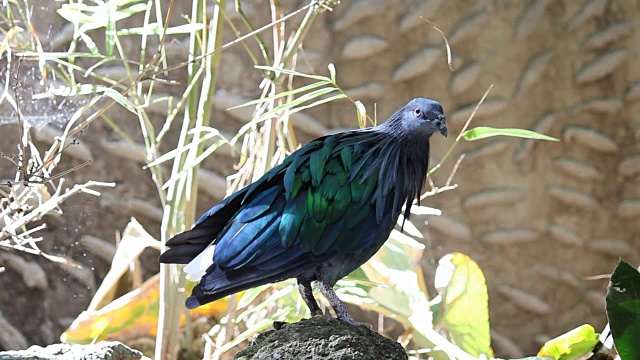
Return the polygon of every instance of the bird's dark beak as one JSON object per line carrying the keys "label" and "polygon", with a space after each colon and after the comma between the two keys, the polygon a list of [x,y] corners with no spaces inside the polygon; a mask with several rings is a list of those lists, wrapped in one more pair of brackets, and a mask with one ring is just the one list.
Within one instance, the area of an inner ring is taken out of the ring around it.
{"label": "bird's dark beak", "polygon": [[446,126],[443,122],[438,128],[439,132],[445,137],[447,137],[448,131]]}
{"label": "bird's dark beak", "polygon": [[448,131],[446,125],[446,120],[444,116],[445,115],[439,115],[438,118],[433,121],[433,123],[437,130],[445,137],[447,137]]}

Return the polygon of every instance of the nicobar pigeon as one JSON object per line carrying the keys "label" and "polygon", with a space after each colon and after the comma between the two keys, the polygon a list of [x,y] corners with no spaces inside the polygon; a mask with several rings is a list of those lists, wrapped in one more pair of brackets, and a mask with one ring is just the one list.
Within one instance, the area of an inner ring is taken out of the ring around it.
{"label": "nicobar pigeon", "polygon": [[168,250],[160,256],[160,262],[186,264],[184,270],[190,280],[200,280],[185,303],[188,308],[194,308],[246,289],[296,277],[300,294],[313,315],[320,315],[321,311],[312,293],[311,284],[314,280],[341,320],[353,325],[366,325],[353,320],[333,290],[337,281],[355,270],[373,256],[388,238],[403,208],[408,217],[413,200],[419,198],[428,167],[430,136],[437,132],[447,136],[444,111],[437,101],[416,97],[379,126],[338,133],[318,138],[293,153],[255,182],[231,195],[206,212],[191,230],[179,234],[167,241]]}

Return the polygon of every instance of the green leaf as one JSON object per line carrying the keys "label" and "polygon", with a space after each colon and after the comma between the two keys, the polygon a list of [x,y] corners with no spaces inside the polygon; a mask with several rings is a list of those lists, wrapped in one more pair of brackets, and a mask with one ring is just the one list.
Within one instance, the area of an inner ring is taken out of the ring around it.
{"label": "green leaf", "polygon": [[[220,139],[206,149],[193,160],[185,163],[180,171],[174,174],[163,184],[162,189],[165,189],[173,185],[173,183],[182,179],[184,174],[199,164],[210,155],[223,145],[230,142],[226,139]],[[178,150],[176,149],[164,155],[148,165],[149,166],[155,166],[159,163],[158,160],[162,160],[161,163],[171,158],[175,158],[177,154],[171,152]],[[180,152],[193,148],[192,144],[193,144],[197,141],[195,140],[180,149]],[[198,144],[209,138],[198,140]],[[170,157],[164,157],[170,153]],[[209,134],[204,135],[209,136]]]}
{"label": "green leaf", "polygon": [[341,93],[314,102],[310,104],[298,107],[290,111],[290,115],[306,109],[315,107],[316,106],[336,100],[346,98],[346,94]]}
{"label": "green leaf", "polygon": [[331,62],[328,66],[328,68],[330,75],[330,79],[332,80],[333,84],[336,84],[336,72],[335,65],[332,63]]}
{"label": "green leaf", "polygon": [[355,101],[355,103],[357,114],[358,123],[360,128],[364,128],[366,126],[367,116],[366,109],[363,103],[359,101]]}
{"label": "green leaf", "polygon": [[[336,88],[330,87],[316,90],[303,95],[296,99],[285,103],[266,112],[253,121],[253,123],[257,123],[265,120],[271,118],[275,114],[285,110],[294,108],[295,106],[303,104],[303,103],[327,94],[337,90]],[[290,115],[294,110],[290,110]]]}
{"label": "green leaf", "polygon": [[91,21],[91,17],[82,12],[85,11],[90,7],[88,5],[81,3],[70,3],[68,4],[63,4],[60,9],[57,10],[58,14],[62,17],[67,21],[71,23],[77,24],[89,22]]}
{"label": "green leaf", "polygon": [[111,56],[104,58],[99,61],[95,64],[88,68],[87,69],[84,73],[83,75],[86,77],[87,77],[97,68],[106,63],[110,61],[116,60],[116,57],[114,56]]}
{"label": "green leaf", "polygon": [[78,84],[75,86],[67,86],[53,87],[48,90],[48,92],[54,95],[59,96],[73,96],[94,94],[102,92],[105,88],[104,86],[89,84]]}
{"label": "green leaf", "polygon": [[189,170],[199,164],[207,158],[214,152],[219,148],[224,145],[229,143],[227,139],[220,139],[211,145],[207,148],[193,160],[189,162],[185,162],[183,167],[183,171]]}
{"label": "green leaf", "polygon": [[360,268],[359,268],[353,272],[354,276],[347,276],[343,278],[337,282],[336,286],[347,286],[358,285],[362,287],[387,287],[387,285],[366,280],[367,278]]}
{"label": "green leaf", "polygon": [[[150,23],[143,27],[138,27],[120,30],[116,33],[119,35],[163,35],[164,27],[157,23]],[[203,23],[194,23],[190,24],[186,24],[170,27],[167,28],[166,34],[189,34],[194,33],[201,30],[205,27]]]}
{"label": "green leaf", "polygon": [[613,337],[616,348],[622,360],[635,360],[640,359],[640,327],[640,273],[632,266],[628,263],[621,260],[612,274],[606,297],[606,310],[610,325],[611,333]]}
{"label": "green leaf", "polygon": [[131,102],[120,93],[112,88],[100,85],[86,84],[80,84],[70,87],[66,86],[50,89],[49,92],[58,96],[73,96],[94,94],[101,93],[117,102],[132,113],[137,114],[135,107]]}
{"label": "green leaf", "polygon": [[598,342],[599,336],[595,331],[593,327],[585,324],[560,336],[546,342],[537,355],[557,360],[570,360],[586,358],[585,356],[592,350]]}
{"label": "green leaf", "polygon": [[110,97],[110,98],[118,103],[126,109],[132,113],[137,115],[137,112],[135,108],[135,105],[133,104],[125,97],[119,92],[111,88],[106,88],[104,92],[106,96]]}
{"label": "green leaf", "polygon": [[[65,19],[71,23],[81,25],[75,35],[76,37],[85,32],[103,27],[114,34],[115,27],[115,23],[120,20],[127,18],[137,13],[145,11],[149,8],[148,4],[137,0],[133,1],[108,1],[92,6],[79,3],[63,4],[58,13]],[[134,3],[130,6],[125,8],[117,8],[132,3]],[[107,37],[112,36],[107,33]]]}
{"label": "green leaf", "polygon": [[180,154],[186,151],[190,151],[194,149],[204,142],[216,136],[219,136],[219,133],[212,131],[192,141],[188,144],[184,146],[178,147],[164,154],[157,158],[153,161],[145,166],[145,168],[149,168],[160,164],[166,161],[176,158]]}
{"label": "green leaf", "polygon": [[247,330],[240,334],[236,336],[230,341],[226,343],[223,347],[219,349],[219,353],[223,353],[231,349],[242,342],[248,339],[254,335],[263,331],[272,326],[273,322],[278,321],[282,321],[290,311],[295,308],[292,306],[289,306],[282,308],[274,314],[269,317],[262,320]]}
{"label": "green leaf", "polygon": [[302,77],[309,78],[321,81],[332,82],[330,78],[323,76],[307,74],[302,73],[294,70],[286,69],[276,67],[257,65],[253,67],[257,69],[271,71],[277,73],[282,73],[290,75]]}
{"label": "green leaf", "polygon": [[269,285],[262,285],[257,287],[246,290],[242,295],[237,304],[236,309],[242,309],[248,306],[260,295],[268,288],[271,286]]}
{"label": "green leaf", "polygon": [[107,20],[105,32],[105,43],[107,55],[111,56],[113,54],[113,50],[115,46],[116,26],[116,21],[117,21],[114,17],[114,13],[117,12],[117,6],[112,2],[108,2],[106,7],[107,11]]}
{"label": "green leaf", "polygon": [[464,132],[463,136],[466,140],[471,141],[482,139],[495,136],[504,136],[534,139],[552,141],[559,141],[558,139],[542,134],[530,130],[507,128],[478,127],[477,127]]}
{"label": "green leaf", "polygon": [[269,101],[281,98],[286,96],[293,95],[310,90],[326,85],[330,84],[331,82],[321,81],[319,82],[313,83],[305,86],[288,91],[283,92],[275,95],[250,101],[246,103],[229,108],[228,110],[244,107]]}
{"label": "green leaf", "polygon": [[89,58],[105,58],[105,56],[101,54],[97,54],[74,52],[44,52],[42,53],[38,52],[27,51],[18,53],[14,55],[25,57],[36,57],[40,60],[48,60],[63,59],[84,57]]}
{"label": "green leaf", "polygon": [[490,334],[488,303],[488,293],[485,278],[479,266],[469,257],[461,253],[450,253],[440,259],[436,272],[434,285],[442,297],[441,309],[439,318],[434,321],[437,325],[447,330],[452,338],[453,343],[474,357],[478,357],[483,354],[489,357],[493,357]]}
{"label": "green leaf", "polygon": [[84,33],[80,34],[80,37],[87,47],[91,53],[91,54],[96,55],[100,55],[99,50],[97,46],[91,37]]}
{"label": "green leaf", "polygon": [[[244,311],[236,316],[235,321],[239,322],[241,321],[250,315],[260,311],[266,308],[275,304],[281,299],[295,291],[297,287],[290,281],[289,285],[275,291],[271,291],[266,300],[262,301],[257,305]],[[279,305],[285,305],[284,303]]]}

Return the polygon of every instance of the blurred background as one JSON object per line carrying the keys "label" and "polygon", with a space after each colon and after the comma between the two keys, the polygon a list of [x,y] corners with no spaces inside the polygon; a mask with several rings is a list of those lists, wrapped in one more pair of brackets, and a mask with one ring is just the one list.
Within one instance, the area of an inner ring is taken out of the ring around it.
{"label": "blurred background", "polygon": [[[561,139],[558,143],[496,137],[474,142],[460,142],[452,157],[466,154],[452,180],[459,187],[428,198],[423,204],[443,210],[441,215],[413,220],[426,237],[421,240],[427,247],[421,261],[427,279],[432,279],[439,258],[448,252],[464,252],[476,261],[486,276],[493,344],[496,355],[517,356],[535,353],[546,340],[587,322],[600,331],[606,322],[604,298],[608,279],[599,275],[610,273],[620,257],[637,264],[640,221],[640,105],[640,68],[637,59],[640,48],[640,2],[627,0],[533,1],[493,0],[401,0],[344,0],[331,11],[320,14],[309,29],[296,62],[297,71],[327,75],[326,64],[335,63],[338,84],[353,98],[361,101],[380,123],[413,97],[427,97],[441,101],[447,115],[450,137],[432,139],[432,164],[442,158],[476,104],[492,83],[493,87],[473,121],[473,125],[531,129]],[[155,185],[134,149],[123,147],[111,125],[97,120],[78,138],[94,163],[69,175],[74,184],[91,180],[117,183],[115,187],[101,189],[102,196],[79,195],[62,204],[64,215],[50,218],[49,227],[41,232],[43,250],[68,257],[85,266],[76,271],[39,257],[0,249],[0,306],[0,327],[11,326],[30,344],[52,344],[89,302],[108,269],[119,233],[134,215],[154,237],[158,236],[162,212]],[[223,51],[210,124],[225,133],[234,134],[251,116],[251,111],[226,109],[259,97],[261,76],[240,44]],[[359,125],[352,103],[339,100],[298,113],[293,120],[298,142],[304,143],[316,137]],[[198,215],[225,196],[225,177],[236,172],[237,154],[222,148],[203,162],[207,184],[199,191]],[[31,1],[31,15],[45,51],[63,51],[64,20],[57,12],[61,2]],[[66,115],[39,130],[63,128],[65,118],[74,111],[74,104],[29,106],[25,101],[25,112]],[[136,117],[123,109],[110,109],[109,116],[137,142],[143,142]],[[242,1],[245,14],[258,25],[270,22],[269,1]],[[167,44],[169,64],[187,60],[188,47],[175,35]],[[14,125],[1,125],[0,149],[6,154],[15,153],[17,133]],[[146,250],[140,260],[144,279],[158,272],[157,250]],[[39,83],[37,67],[25,65],[20,72],[24,90]],[[442,36],[420,17],[431,19],[445,34],[450,44],[454,71],[450,71]],[[185,86],[158,82],[154,91],[178,98]],[[432,176],[436,185],[444,184],[455,163],[451,160]],[[187,2],[176,2],[173,19],[181,24],[180,15],[191,13]],[[0,162],[0,178],[13,178],[14,165],[7,161]],[[118,80],[121,66],[100,67],[101,74]],[[124,52],[139,53],[139,40],[122,42]],[[280,1],[283,9],[298,9],[308,1]],[[230,2],[227,12],[235,25],[243,24]],[[225,23],[223,44],[237,38]],[[169,77],[178,81],[186,76],[184,68]],[[127,26],[136,22],[128,18],[118,23]],[[66,159],[70,168],[80,160]],[[37,273],[39,282],[29,281]],[[107,251],[95,246],[107,244]],[[177,138],[177,130],[167,136]],[[258,50],[254,41],[247,45]]]}

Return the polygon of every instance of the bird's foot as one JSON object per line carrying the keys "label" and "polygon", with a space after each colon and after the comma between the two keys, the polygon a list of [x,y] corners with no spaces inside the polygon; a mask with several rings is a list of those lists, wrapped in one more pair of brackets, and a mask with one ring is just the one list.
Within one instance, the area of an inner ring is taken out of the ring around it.
{"label": "bird's foot", "polygon": [[349,314],[346,308],[334,291],[331,284],[322,281],[318,281],[319,286],[321,291],[325,297],[330,303],[337,315],[338,320],[340,320],[350,325],[357,326],[362,326],[367,328],[373,330],[372,325],[355,321]]}
{"label": "bird's foot", "polygon": [[349,316],[338,316],[338,320],[339,320],[353,326],[364,327],[370,330],[373,330],[373,326],[370,324],[356,321],[352,318]]}

